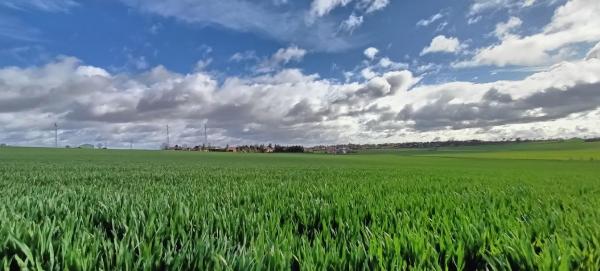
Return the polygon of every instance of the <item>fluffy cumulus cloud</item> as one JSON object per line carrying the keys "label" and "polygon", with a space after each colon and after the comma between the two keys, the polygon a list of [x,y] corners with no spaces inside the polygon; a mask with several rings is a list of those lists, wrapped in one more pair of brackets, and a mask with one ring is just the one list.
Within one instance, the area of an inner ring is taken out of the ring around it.
{"label": "fluffy cumulus cloud", "polygon": [[[504,137],[517,137],[523,135],[522,131],[529,129],[528,137],[563,137],[577,135],[597,136],[600,132],[598,124],[600,93],[600,59],[596,58],[562,63],[518,81],[501,81],[479,84],[467,82],[455,82],[437,85],[423,85],[412,88],[407,94],[395,101],[388,101],[388,104],[403,104],[397,115],[381,117],[371,123],[372,130],[380,129],[391,133],[395,129],[400,129],[408,124],[415,130],[425,134],[435,131],[446,131],[460,138],[467,134],[475,138],[499,138],[493,133],[497,132]],[[583,129],[587,133],[577,133]]]}
{"label": "fluffy cumulus cloud", "polygon": [[379,52],[378,48],[370,47],[366,49],[365,49],[363,53],[368,59],[373,60]]}
{"label": "fluffy cumulus cloud", "polygon": [[131,141],[138,147],[155,148],[165,141],[165,125],[171,125],[172,142],[191,145],[202,143],[205,123],[211,144],[264,143],[268,142],[314,144],[342,142],[377,142],[427,140],[435,137],[465,139],[496,139],[500,137],[562,137],[572,135],[599,136],[600,102],[600,59],[595,48],[584,59],[561,63],[521,80],[484,83],[456,82],[441,84],[424,84],[408,70],[377,72],[367,80],[343,83],[293,69],[282,69],[277,72],[247,77],[229,77],[221,80],[201,70],[186,74],[175,73],[159,66],[137,74],[116,74],[97,67],[89,66],[74,58],[63,57],[44,65],[26,68],[6,67],[0,69],[0,143],[49,146],[53,144],[53,123],[59,123],[61,145],[105,142],[114,147],[127,147]]}
{"label": "fluffy cumulus cloud", "polygon": [[453,37],[447,37],[443,35],[439,35],[434,37],[431,42],[429,46],[425,47],[420,54],[421,56],[426,54],[433,53],[456,53],[463,49],[464,47],[457,38]]}
{"label": "fluffy cumulus cloud", "polygon": [[550,22],[538,32],[530,35],[522,36],[510,33],[510,31],[521,24],[520,20],[512,17],[508,22],[498,25],[495,34],[500,38],[500,42],[487,47],[479,48],[470,60],[462,62],[457,66],[478,66],[482,65],[505,66],[515,65],[528,66],[550,65],[571,58],[573,54],[572,46],[600,41],[600,15],[600,1],[592,0],[571,0],[556,9]]}

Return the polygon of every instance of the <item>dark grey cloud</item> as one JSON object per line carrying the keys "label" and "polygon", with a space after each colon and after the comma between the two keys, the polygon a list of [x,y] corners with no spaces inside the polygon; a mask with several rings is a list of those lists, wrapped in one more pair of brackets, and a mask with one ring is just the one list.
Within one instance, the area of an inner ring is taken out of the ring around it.
{"label": "dark grey cloud", "polygon": [[453,97],[443,96],[417,109],[410,105],[406,105],[398,114],[398,119],[404,121],[413,121],[415,129],[423,131],[435,129],[443,129],[449,127],[453,129],[478,128],[509,124],[528,123],[560,119],[569,116],[570,114],[584,112],[596,109],[600,106],[600,83],[583,83],[564,89],[550,88],[520,99],[514,99],[508,94],[504,94],[495,89],[488,90],[480,101],[473,103],[452,103]]}
{"label": "dark grey cloud", "polygon": [[303,99],[292,107],[285,116],[284,122],[292,124],[293,123],[304,123],[319,122],[323,121],[328,117],[334,116],[334,111],[331,107],[329,108],[324,108],[320,109],[313,106],[309,104],[308,100]]}
{"label": "dark grey cloud", "polygon": [[6,98],[0,100],[0,113],[5,112],[17,112],[22,111],[41,106],[46,98],[47,97],[16,97],[12,98]]}
{"label": "dark grey cloud", "polygon": [[394,95],[400,91],[408,89],[418,82],[418,79],[414,78],[411,72],[407,71],[392,71],[394,72],[389,72],[371,79],[365,84],[357,90],[353,92],[337,98],[333,103],[336,104],[360,104],[388,96]]}
{"label": "dark grey cloud", "polygon": [[[165,126],[170,125],[172,142],[191,145],[202,144],[205,124],[208,128],[209,140],[214,144],[273,143],[292,144],[296,143],[313,144],[353,141],[389,140],[399,136],[415,136],[421,133],[446,133],[472,128],[497,134],[500,126],[558,120],[576,113],[584,113],[597,109],[600,104],[600,79],[590,79],[600,67],[596,59],[574,65],[566,65],[521,81],[480,84],[448,84],[412,87],[418,80],[409,71],[389,72],[365,82],[343,83],[322,79],[314,75],[305,75],[297,70],[283,70],[278,73],[245,78],[228,78],[220,84],[210,75],[200,71],[190,74],[177,74],[160,67],[138,75],[111,74],[99,68],[86,66],[74,58],[60,58],[41,67],[21,68],[0,68],[0,142],[16,144],[49,146],[53,144],[53,123],[58,123],[60,128],[60,144],[101,143],[105,141],[114,146],[128,147],[133,140],[137,146],[150,148],[159,146],[166,139]],[[482,97],[459,103],[464,91],[456,86],[473,87],[485,91]],[[594,128],[578,122],[577,131],[595,132]],[[563,83],[547,84],[548,77]],[[509,89],[520,89],[522,95],[516,96],[516,91]],[[560,88],[546,87],[558,84]]]}
{"label": "dark grey cloud", "polygon": [[88,105],[76,102],[68,106],[69,110],[64,117],[66,120],[79,121],[91,121],[98,122],[117,123],[121,123],[134,122],[140,120],[140,117],[137,111],[130,109],[115,110],[110,112],[102,113],[97,113],[93,112],[93,108]]}
{"label": "dark grey cloud", "polygon": [[188,97],[185,96],[185,93],[174,91],[169,90],[164,92],[158,93],[153,93],[149,95],[142,97],[138,103],[136,109],[140,112],[152,111],[169,110],[176,108],[185,104],[188,102]]}

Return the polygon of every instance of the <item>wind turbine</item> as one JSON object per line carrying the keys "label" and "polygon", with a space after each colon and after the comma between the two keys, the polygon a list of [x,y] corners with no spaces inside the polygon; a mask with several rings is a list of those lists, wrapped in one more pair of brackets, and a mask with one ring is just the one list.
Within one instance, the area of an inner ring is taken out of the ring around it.
{"label": "wind turbine", "polygon": [[55,148],[58,148],[58,127],[57,123],[54,123],[55,137]]}

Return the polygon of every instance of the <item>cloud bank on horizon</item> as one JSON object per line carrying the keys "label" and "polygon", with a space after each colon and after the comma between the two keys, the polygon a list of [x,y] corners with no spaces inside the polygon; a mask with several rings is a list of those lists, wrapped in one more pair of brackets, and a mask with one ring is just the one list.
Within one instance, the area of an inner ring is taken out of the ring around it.
{"label": "cloud bank on horizon", "polygon": [[[97,6],[81,1],[8,1],[0,5],[0,33],[0,107],[0,143],[52,147],[54,123],[60,124],[60,145],[105,142],[114,147],[127,147],[132,141],[136,147],[155,148],[165,141],[165,125],[171,126],[172,142],[191,145],[202,144],[205,124],[212,144],[280,143],[295,144],[367,143],[459,139],[546,138],[553,137],[600,136],[600,16],[600,2],[594,0],[536,1],[503,0],[499,1],[456,1],[429,11],[425,6],[385,0],[315,0],[300,3],[284,0],[256,2],[242,0],[170,1],[138,0],[107,1]],[[115,33],[110,37],[86,36],[90,29],[79,28],[62,31],[44,26],[44,19],[29,21],[30,14],[41,14],[49,20],[60,16],[66,25],[85,19],[81,16],[104,16],[94,13],[103,9],[124,10],[97,28],[98,33]],[[127,22],[133,27],[113,28]]]}

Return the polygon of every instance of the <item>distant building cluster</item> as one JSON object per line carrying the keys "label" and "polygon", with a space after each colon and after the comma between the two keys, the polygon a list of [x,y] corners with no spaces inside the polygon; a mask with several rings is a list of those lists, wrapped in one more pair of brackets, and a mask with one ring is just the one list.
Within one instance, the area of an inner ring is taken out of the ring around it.
{"label": "distant building cluster", "polygon": [[322,145],[310,147],[306,147],[299,145],[294,145],[288,146],[267,144],[269,145],[260,144],[262,145],[241,145],[237,146],[227,145],[224,147],[201,145],[203,146],[195,146],[191,147],[186,145],[180,145],[168,146],[164,143],[160,148],[164,150],[183,151],[217,152],[248,153],[310,153],[333,154],[348,154],[357,152],[360,148],[361,145],[352,144],[336,145]]}
{"label": "distant building cluster", "polygon": [[70,148],[85,149],[107,149],[107,147],[101,144],[97,144],[95,147],[93,144],[83,144],[75,147],[68,145],[65,146],[65,148],[70,149]]}
{"label": "distant building cluster", "polygon": [[357,151],[359,145],[347,144],[349,145],[322,145],[310,147],[306,148],[306,152],[313,153],[334,154],[339,155],[353,153]]}
{"label": "distant building cluster", "polygon": [[299,145],[290,146],[274,145],[270,144],[266,145],[263,144],[259,145],[248,145],[232,146],[228,145],[224,147],[212,146],[208,146],[204,145],[191,147],[184,145],[167,146],[164,143],[161,149],[165,150],[186,151],[218,152],[224,152],[257,153],[301,153],[305,152],[304,147]]}
{"label": "distant building cluster", "polygon": [[[548,139],[535,140],[529,139],[507,139],[496,141],[468,140],[462,141],[453,140],[445,141],[419,142],[395,143],[367,144],[353,144],[321,145],[306,147],[299,145],[288,145],[290,146],[266,144],[242,145],[237,146],[227,145],[225,147],[205,145],[206,144],[191,147],[187,145],[179,145],[169,146],[166,142],[161,145],[161,150],[186,151],[209,152],[260,153],[312,153],[342,155],[372,150],[418,149],[430,149],[434,150],[441,147],[454,147],[467,146],[490,145],[496,145],[510,143],[545,142],[559,142],[567,140],[577,140],[585,142],[599,142],[600,138],[594,138]],[[89,144],[82,144],[78,146],[66,145],[65,148],[72,149],[108,149],[107,144],[98,143],[97,145]],[[8,144],[1,143],[0,148],[10,147]]]}

